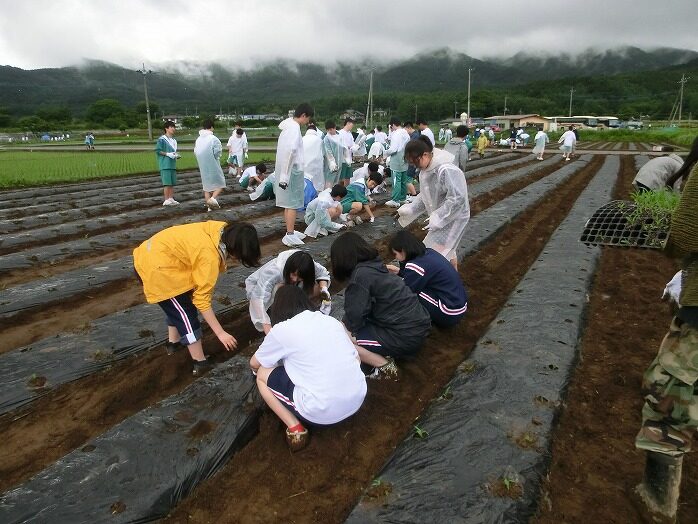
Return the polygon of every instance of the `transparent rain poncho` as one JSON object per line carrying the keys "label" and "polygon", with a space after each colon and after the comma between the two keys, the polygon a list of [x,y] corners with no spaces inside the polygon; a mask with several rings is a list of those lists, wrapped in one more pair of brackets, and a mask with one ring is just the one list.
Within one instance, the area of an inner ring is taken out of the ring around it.
{"label": "transparent rain poncho", "polygon": [[[252,322],[258,331],[263,332],[263,324],[270,324],[270,319],[267,313],[272,304],[276,290],[283,284],[283,270],[288,259],[291,255],[300,250],[292,249],[280,253],[277,257],[268,262],[248,277],[245,281],[246,292],[249,303],[249,311]],[[315,280],[325,280],[330,286],[330,275],[327,269],[315,261]]]}
{"label": "transparent rain poncho", "polygon": [[433,149],[434,156],[428,167],[419,172],[420,193],[408,204],[401,206],[398,210],[400,223],[404,228],[423,214],[428,214],[428,222],[425,226],[428,232],[423,244],[437,251],[450,260],[456,257],[456,249],[460,242],[470,217],[470,209],[468,199],[467,186],[463,172],[453,164],[454,155],[443,150]]}
{"label": "transparent rain poncho", "polygon": [[323,138],[324,166],[325,187],[331,187],[339,182],[339,169],[343,161],[346,148],[340,143],[338,135],[332,135],[328,133]]}
{"label": "transparent rain poncho", "polygon": [[334,200],[330,195],[331,189],[328,188],[319,193],[317,197],[309,203],[306,209],[304,217],[305,222],[308,226],[305,231],[305,235],[315,238],[320,234],[321,235],[340,230],[342,225],[332,221],[329,215],[328,210],[335,207],[341,208],[341,203]]}
{"label": "transparent rain poncho", "polygon": [[[276,163],[275,170],[277,180],[274,185],[274,191],[276,198],[276,206],[295,210],[304,206],[304,191],[305,185],[303,173],[304,165],[303,143],[299,124],[292,118],[288,118],[279,124],[281,131],[277,144]],[[279,183],[287,183],[286,189],[280,188]]]}
{"label": "transparent rain poncho", "polygon": [[308,129],[303,139],[304,159],[304,174],[306,178],[310,179],[317,191],[322,191],[325,187],[323,148],[323,141],[318,135],[317,131],[313,129]]}
{"label": "transparent rain poncho", "polygon": [[275,171],[273,172],[265,178],[250,195],[250,200],[254,201],[261,197],[267,187],[270,186],[274,187],[276,179]]}

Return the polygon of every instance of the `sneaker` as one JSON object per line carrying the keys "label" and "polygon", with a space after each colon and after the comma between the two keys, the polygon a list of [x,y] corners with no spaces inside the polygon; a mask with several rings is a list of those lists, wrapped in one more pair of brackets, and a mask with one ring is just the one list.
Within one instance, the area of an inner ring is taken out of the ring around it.
{"label": "sneaker", "polygon": [[384,365],[375,368],[366,375],[366,377],[371,379],[386,380],[392,380],[397,381],[399,377],[398,376],[398,369],[394,361],[391,357],[386,357],[387,361]]}
{"label": "sneaker", "polygon": [[360,216],[356,215],[358,216],[353,217],[353,221],[355,225],[359,225],[363,223],[363,221]]}
{"label": "sneaker", "polygon": [[207,206],[211,209],[220,209],[220,205],[216,199],[212,197],[206,201]]}
{"label": "sneaker", "polygon": [[168,341],[165,346],[165,348],[167,355],[172,355],[177,352],[181,350],[184,346],[182,345],[178,342],[170,342]]}
{"label": "sneaker", "polygon": [[285,234],[282,238],[282,243],[287,246],[290,247],[296,247],[304,244],[304,242],[294,234]]}
{"label": "sneaker", "polygon": [[164,201],[163,202],[162,206],[167,206],[176,205],[174,199],[170,198],[169,198]]}
{"label": "sneaker", "polygon": [[177,201],[173,198],[170,198],[171,204],[172,205],[178,205],[181,203]]}
{"label": "sneaker", "polygon": [[306,236],[304,233],[294,230],[294,235],[300,240],[302,240],[306,238]]}
{"label": "sneaker", "polygon": [[303,431],[297,432],[290,432],[288,428],[286,430],[286,440],[290,450],[294,453],[303,449],[308,445],[310,437],[308,430],[304,428]]}
{"label": "sneaker", "polygon": [[195,376],[201,375],[213,367],[213,363],[207,358],[201,361],[194,361],[193,366],[192,374]]}
{"label": "sneaker", "polygon": [[399,208],[401,204],[391,199],[385,203],[385,205],[390,207]]}

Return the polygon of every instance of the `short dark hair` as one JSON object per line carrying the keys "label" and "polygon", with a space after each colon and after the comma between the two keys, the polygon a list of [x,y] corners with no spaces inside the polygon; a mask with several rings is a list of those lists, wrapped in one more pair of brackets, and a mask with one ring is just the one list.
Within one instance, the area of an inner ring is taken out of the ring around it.
{"label": "short dark hair", "polygon": [[346,117],[344,120],[344,125],[348,124],[349,123],[354,123],[354,119],[350,117]]}
{"label": "short dark hair", "polygon": [[206,130],[212,129],[214,127],[213,122],[211,119],[207,119],[202,122],[202,128]]}
{"label": "short dark hair", "polygon": [[395,116],[390,118],[389,125],[394,125],[401,126],[401,120],[397,117]]}
{"label": "short dark hair", "polygon": [[309,123],[307,127],[308,129],[317,130],[317,128],[315,124],[313,123]]}
{"label": "short dark hair", "polygon": [[312,107],[307,103],[300,103],[296,108],[294,113],[294,117],[298,118],[305,114],[308,118],[314,116],[314,111]]}
{"label": "short dark hair", "polygon": [[376,130],[380,132],[381,130],[382,132],[382,126],[378,126],[377,125]]}
{"label": "short dark hair", "polygon": [[171,120],[166,120],[163,125],[163,130],[165,130],[168,128],[172,127],[176,127],[176,124]]}
{"label": "short dark hair", "polygon": [[575,129],[574,128],[574,125],[570,125],[568,129],[571,130]]}
{"label": "short dark hair", "polygon": [[377,162],[371,161],[373,162],[369,162],[367,167],[369,172],[378,172],[379,170],[379,165]]}
{"label": "short dark hair", "polygon": [[291,273],[297,273],[298,277],[303,283],[303,289],[306,293],[311,294],[314,288],[316,280],[315,275],[315,265],[312,257],[306,251],[295,251],[287,260],[284,266],[283,273],[284,284],[291,284],[290,277]]}
{"label": "short dark hair", "polygon": [[373,181],[378,185],[382,183],[383,181],[383,176],[377,171],[373,172],[370,172],[368,178],[368,179]]}
{"label": "short dark hair", "polygon": [[387,166],[385,167],[384,168],[384,179],[386,178],[390,178],[392,174],[392,173],[391,169]]}
{"label": "short dark hair", "polygon": [[427,121],[425,119],[421,118],[416,121],[417,125],[428,125]]}
{"label": "short dark hair", "polygon": [[306,293],[295,285],[282,285],[276,292],[270,312],[270,320],[272,325],[288,320],[305,311],[314,309]]}
{"label": "short dark hair", "polygon": [[404,159],[409,162],[414,162],[417,158],[426,153],[433,151],[433,146],[429,138],[423,135],[415,139],[410,140],[405,146],[404,153]]}
{"label": "short dark hair", "polygon": [[422,241],[421,241],[410,232],[406,230],[400,230],[389,240],[389,249],[399,252],[404,252],[406,262],[426,253],[426,248]]}
{"label": "short dark hair", "polygon": [[337,197],[339,197],[338,196],[343,198],[347,195],[347,191],[346,187],[341,184],[337,184],[332,187],[330,194],[332,198]]}
{"label": "short dark hair", "polygon": [[344,281],[350,278],[357,264],[366,261],[375,259],[379,256],[376,249],[368,244],[360,235],[352,232],[345,232],[336,239],[331,246],[330,253],[332,273],[337,280]]}
{"label": "short dark hair", "polygon": [[414,127],[412,122],[410,121],[408,121],[403,124],[403,127],[407,128],[408,127],[412,128]]}
{"label": "short dark hair", "polygon": [[267,172],[267,168],[266,164],[262,162],[256,165],[256,171],[260,173],[265,173]]}
{"label": "short dark hair", "polygon": [[325,122],[325,128],[326,130],[333,129],[333,128],[336,129],[336,124],[334,121],[330,120],[329,120]]}
{"label": "short dark hair", "polygon": [[237,128],[239,129],[235,129],[237,130],[235,131],[238,136],[242,136],[244,134],[244,130],[241,128]]}
{"label": "short dark hair", "polygon": [[465,137],[469,134],[469,130],[467,126],[465,125],[458,125],[456,129],[456,136],[460,138],[464,138]]}
{"label": "short dark hair", "polygon": [[259,260],[261,256],[261,252],[258,234],[255,228],[252,224],[244,222],[233,223],[225,226],[221,235],[221,241],[226,247],[227,253],[240,260],[243,265],[247,267],[255,267],[259,266]]}

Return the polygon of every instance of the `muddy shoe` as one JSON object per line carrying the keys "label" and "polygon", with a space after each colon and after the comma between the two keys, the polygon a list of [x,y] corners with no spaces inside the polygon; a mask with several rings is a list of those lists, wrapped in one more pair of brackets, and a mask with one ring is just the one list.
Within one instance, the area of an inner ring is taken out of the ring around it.
{"label": "muddy shoe", "polygon": [[192,373],[195,377],[201,375],[213,367],[213,363],[208,359],[205,359],[201,361],[194,361]]}
{"label": "muddy shoe", "polygon": [[165,348],[167,355],[172,355],[181,350],[184,346],[177,342],[167,342],[165,346]]}
{"label": "muddy shoe", "polygon": [[398,374],[398,369],[393,359],[387,356],[387,363],[379,367],[373,368],[373,371],[366,375],[367,378],[383,380],[392,380],[396,381],[399,379]]}
{"label": "muddy shoe", "polygon": [[287,427],[286,432],[286,440],[290,450],[294,453],[303,449],[308,445],[310,436],[308,430],[304,428],[303,431],[291,432]]}

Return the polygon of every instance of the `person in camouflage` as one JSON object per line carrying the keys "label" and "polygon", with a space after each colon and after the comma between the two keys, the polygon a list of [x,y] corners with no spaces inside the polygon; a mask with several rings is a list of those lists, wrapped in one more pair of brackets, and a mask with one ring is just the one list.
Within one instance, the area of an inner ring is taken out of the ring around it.
{"label": "person in camouflage", "polygon": [[683,259],[682,288],[678,313],[672,320],[669,331],[661,343],[658,354],[643,376],[642,389],[645,401],[642,413],[642,425],[635,442],[636,448],[648,451],[644,481],[638,488],[638,492],[651,509],[672,516],[676,513],[681,475],[681,465],[683,454],[690,451],[692,442],[698,431],[698,164],[698,140],[697,138],[683,166],[667,184],[681,177],[687,178],[680,201],[672,216],[670,231],[665,250],[670,257]]}

